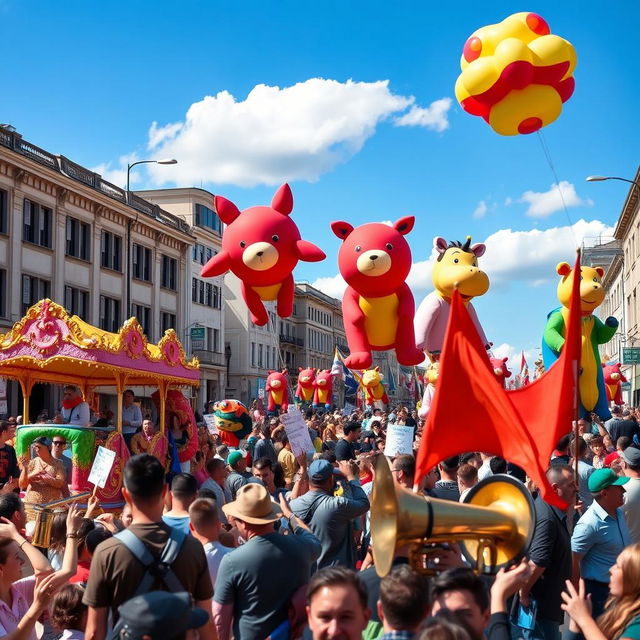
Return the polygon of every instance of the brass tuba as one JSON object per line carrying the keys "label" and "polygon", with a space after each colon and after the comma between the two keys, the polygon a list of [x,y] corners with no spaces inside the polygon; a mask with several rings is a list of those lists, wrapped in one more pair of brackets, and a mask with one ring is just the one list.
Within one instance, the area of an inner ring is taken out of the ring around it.
{"label": "brass tuba", "polygon": [[408,546],[410,562],[415,569],[424,573],[430,573],[434,567],[429,567],[428,558],[436,543],[459,542],[464,555],[474,564],[477,573],[492,574],[518,560],[528,550],[535,528],[535,512],[532,498],[523,483],[507,475],[497,475],[486,479],[474,486],[465,497],[464,504],[427,497],[395,485],[388,460],[380,455],[376,465],[371,510],[371,532],[374,562],[377,573],[382,577],[390,571],[396,551],[399,547]]}

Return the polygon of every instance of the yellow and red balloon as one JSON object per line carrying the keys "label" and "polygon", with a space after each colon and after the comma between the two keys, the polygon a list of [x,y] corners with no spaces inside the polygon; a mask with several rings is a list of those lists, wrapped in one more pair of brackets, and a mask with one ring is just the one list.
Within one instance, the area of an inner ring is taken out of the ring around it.
{"label": "yellow and red balloon", "polygon": [[571,96],[576,85],[572,73],[576,65],[576,54],[572,44],[560,37],[550,33],[550,28],[542,16],[529,12],[520,12],[510,16],[498,24],[484,26],[473,33],[466,41],[461,59],[461,73],[457,80],[455,88],[456,97],[464,110],[473,115],[482,117],[497,133],[505,136],[532,133],[551,123],[559,117],[563,105]]}

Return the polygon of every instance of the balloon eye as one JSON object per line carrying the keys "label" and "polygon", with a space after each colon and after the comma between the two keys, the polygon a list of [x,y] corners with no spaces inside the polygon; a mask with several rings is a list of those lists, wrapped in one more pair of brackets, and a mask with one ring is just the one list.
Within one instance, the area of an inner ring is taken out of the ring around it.
{"label": "balloon eye", "polygon": [[388,243],[385,245],[388,250],[392,250],[393,249],[393,245],[390,243]]}
{"label": "balloon eye", "polygon": [[278,242],[279,240],[279,236],[274,234],[271,239],[273,240],[271,241]]}
{"label": "balloon eye", "polygon": [[456,257],[453,261],[454,264],[458,264],[459,263],[459,259],[457,258]]}
{"label": "balloon eye", "polygon": [[356,253],[361,251],[361,247],[362,246],[358,245],[355,248]]}
{"label": "balloon eye", "polygon": [[246,245],[245,241],[240,241],[240,243],[239,243],[241,248],[244,248]]}
{"label": "balloon eye", "polygon": [[598,282],[597,277],[594,277],[593,280],[594,282]]}

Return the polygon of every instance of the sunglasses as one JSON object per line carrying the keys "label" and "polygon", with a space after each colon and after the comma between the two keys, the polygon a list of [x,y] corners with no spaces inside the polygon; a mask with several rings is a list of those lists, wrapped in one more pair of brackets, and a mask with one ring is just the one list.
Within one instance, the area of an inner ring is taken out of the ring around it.
{"label": "sunglasses", "polygon": [[66,445],[66,442],[62,441],[53,441],[52,445],[53,444],[55,446],[62,446]]}

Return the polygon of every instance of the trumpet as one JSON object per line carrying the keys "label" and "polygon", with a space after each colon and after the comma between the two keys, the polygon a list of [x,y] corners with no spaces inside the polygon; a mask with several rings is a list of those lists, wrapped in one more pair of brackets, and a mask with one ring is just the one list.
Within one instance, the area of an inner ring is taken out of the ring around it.
{"label": "trumpet", "polygon": [[532,498],[522,483],[508,475],[491,476],[474,486],[465,497],[464,504],[424,496],[398,486],[394,482],[388,460],[381,455],[376,463],[371,512],[371,532],[374,562],[378,575],[383,577],[390,571],[397,548],[409,546],[409,559],[413,568],[423,573],[432,573],[429,558],[439,544],[458,542],[464,555],[472,564],[476,572],[482,574],[494,574],[501,568],[511,565],[527,552],[535,530],[535,512]]}

